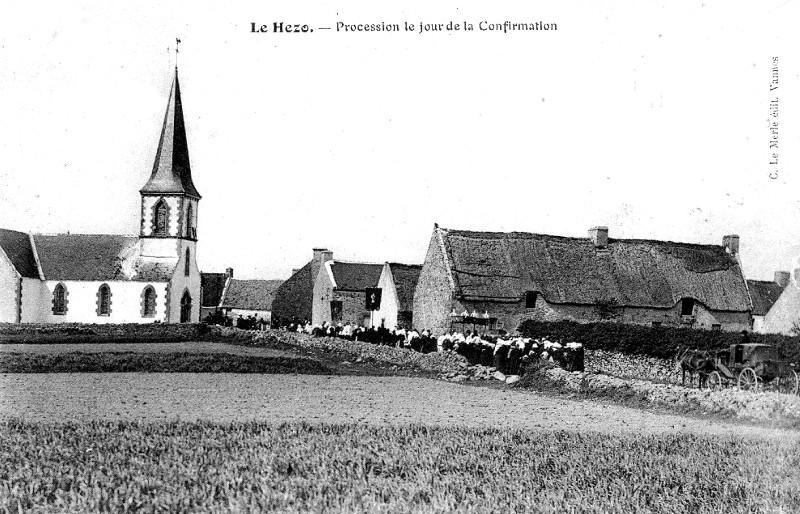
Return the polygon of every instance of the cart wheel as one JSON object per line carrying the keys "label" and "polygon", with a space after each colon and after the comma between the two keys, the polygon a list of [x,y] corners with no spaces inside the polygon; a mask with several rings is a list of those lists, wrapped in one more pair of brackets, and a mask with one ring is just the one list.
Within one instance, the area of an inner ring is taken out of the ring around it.
{"label": "cart wheel", "polygon": [[755,372],[752,368],[747,367],[742,370],[739,375],[738,380],[738,386],[740,390],[755,390],[758,386],[758,378]]}
{"label": "cart wheel", "polygon": [[713,371],[708,375],[707,380],[708,388],[711,390],[719,390],[723,388],[721,375],[717,371]]}
{"label": "cart wheel", "polygon": [[778,378],[778,391],[785,394],[797,394],[800,389],[800,380],[796,371],[792,370],[788,370],[788,372]]}

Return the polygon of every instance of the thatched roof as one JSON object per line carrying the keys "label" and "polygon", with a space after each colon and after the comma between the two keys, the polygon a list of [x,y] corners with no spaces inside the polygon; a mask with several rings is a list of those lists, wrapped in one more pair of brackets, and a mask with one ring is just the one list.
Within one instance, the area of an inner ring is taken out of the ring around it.
{"label": "thatched roof", "polygon": [[331,271],[333,275],[336,287],[339,291],[364,291],[369,287],[376,287],[380,278],[383,266],[379,264],[356,263],[336,261],[332,261],[330,264]]}
{"label": "thatched roof", "polygon": [[201,275],[202,307],[218,307],[222,296],[228,275],[225,273],[218,273],[202,272]]}
{"label": "thatched roof", "polygon": [[773,281],[746,280],[752,300],[753,306],[752,314],[755,316],[764,316],[772,307],[785,288]]}
{"label": "thatched roof", "polygon": [[253,310],[271,311],[276,291],[283,281],[279,280],[247,280],[231,279],[228,283],[223,297],[220,302],[220,307]]}
{"label": "thatched roof", "polygon": [[278,287],[272,305],[272,314],[273,318],[290,319],[294,317],[306,320],[312,320],[313,285],[312,272],[312,262],[308,262]]}
{"label": "thatched roof", "polygon": [[395,263],[389,263],[389,265],[396,288],[398,300],[398,311],[409,311],[413,310],[413,301],[415,288],[423,265],[411,265]]}
{"label": "thatched roof", "polygon": [[477,300],[519,301],[527,291],[539,292],[550,303],[594,305],[599,300],[615,300],[622,306],[671,308],[683,298],[694,298],[712,310],[745,312],[751,309],[747,286],[736,258],[728,254],[722,246],[647,240],[609,239],[605,249],[597,250],[590,238],[575,238],[518,232],[506,233],[451,230],[437,227],[438,235],[445,251],[450,272],[458,297]]}

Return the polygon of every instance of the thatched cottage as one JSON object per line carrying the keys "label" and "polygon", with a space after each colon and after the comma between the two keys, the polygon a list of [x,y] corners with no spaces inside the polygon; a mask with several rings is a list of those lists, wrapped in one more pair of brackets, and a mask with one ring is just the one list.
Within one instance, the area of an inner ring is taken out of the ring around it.
{"label": "thatched cottage", "polygon": [[507,233],[452,230],[435,225],[414,297],[414,324],[421,329],[427,328],[436,333],[463,327],[463,314],[469,314],[470,320],[490,320],[494,328],[514,331],[523,320],[572,320],[587,322],[603,320],[659,326],[683,326],[713,330],[736,331],[750,329],[752,304],[739,260],[739,237],[734,235],[725,236],[721,245],[707,245],[636,239],[610,239],[607,227],[592,227],[587,238],[579,238],[515,232]]}

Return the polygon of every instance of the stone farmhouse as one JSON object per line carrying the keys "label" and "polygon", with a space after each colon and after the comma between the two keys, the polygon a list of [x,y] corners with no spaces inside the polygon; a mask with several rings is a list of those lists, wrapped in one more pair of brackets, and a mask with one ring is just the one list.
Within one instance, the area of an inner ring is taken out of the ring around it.
{"label": "stone farmhouse", "polygon": [[464,314],[490,320],[492,328],[514,331],[523,320],[573,320],[583,322],[610,320],[626,323],[733,331],[750,330],[752,305],[739,260],[739,237],[734,235],[725,236],[721,245],[704,245],[663,241],[609,238],[607,227],[592,227],[587,238],[579,238],[515,232],[508,233],[453,230],[435,225],[414,296],[413,311],[414,324],[420,329],[429,329],[436,334],[463,327]]}
{"label": "stone farmhouse", "polygon": [[413,328],[413,298],[422,265],[411,265],[386,262],[383,267],[377,286],[381,291],[381,299],[380,308],[373,313],[373,326],[379,327],[382,325],[389,329],[401,328],[408,329]]}
{"label": "stone farmhouse", "polygon": [[261,280],[257,279],[247,280],[235,279],[231,276],[227,281],[218,307],[227,318],[234,319],[240,316],[245,317],[253,316],[267,322],[271,322],[272,305],[276,291],[281,284],[282,280]]}
{"label": "stone farmhouse", "polygon": [[312,317],[313,295],[316,279],[322,264],[333,259],[333,252],[323,248],[313,248],[313,259],[300,268],[293,270],[291,276],[280,285],[276,291],[272,307],[272,318],[274,323],[280,324],[289,323],[295,320],[302,322],[311,321]]}
{"label": "stone farmhouse", "polygon": [[138,236],[130,235],[29,234],[0,228],[0,322],[47,323],[73,322],[92,323],[198,322],[200,309],[200,274],[196,261],[198,203],[201,198],[192,180],[178,75],[176,69],[150,178],[140,191],[141,205]]}
{"label": "stone farmhouse", "polygon": [[359,263],[336,261],[331,259],[323,263],[318,273],[313,292],[312,324],[335,323],[352,323],[364,326],[371,326],[374,319],[374,313],[366,308],[366,288],[376,288],[383,269],[381,264]]}
{"label": "stone farmhouse", "polygon": [[752,331],[758,333],[765,333],[764,328],[764,322],[765,318],[779,298],[790,281],[789,273],[784,271],[776,271],[774,277],[774,281],[765,281],[748,279],[747,282],[753,306],[752,316],[753,320]]}

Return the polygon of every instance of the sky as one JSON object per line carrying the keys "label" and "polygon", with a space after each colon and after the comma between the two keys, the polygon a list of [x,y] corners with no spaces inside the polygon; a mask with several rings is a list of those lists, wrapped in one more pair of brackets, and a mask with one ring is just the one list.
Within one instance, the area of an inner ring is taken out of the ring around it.
{"label": "sky", "polygon": [[[175,38],[181,38],[178,65],[194,183],[202,196],[198,211],[198,261],[202,271],[221,271],[231,266],[239,278],[284,278],[310,260],[314,246],[330,248],[337,260],[422,263],[434,224],[453,229],[527,232],[585,237],[590,226],[608,225],[610,237],[720,244],[725,234],[739,234],[743,267],[746,277],[771,280],[774,270],[787,269],[800,252],[800,39],[790,21],[800,19],[800,2],[646,1],[438,2],[261,2],[15,2],[3,9],[0,35],[0,227],[36,233],[138,233],[140,190],[151,171],[175,65]],[[480,22],[555,23],[556,31],[480,31]],[[343,32],[336,24],[400,24],[400,32]],[[308,25],[312,33],[273,33],[274,22]],[[419,24],[446,24],[460,23],[460,30],[419,32]],[[770,149],[771,123],[778,122],[778,150]],[[776,56],[779,88],[770,91]],[[252,24],[268,26],[268,32],[252,33]],[[777,98],[777,118],[769,105]]]}

